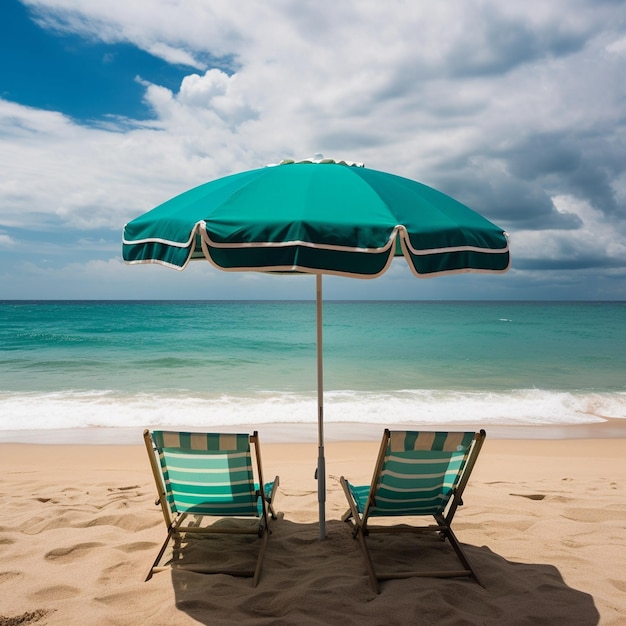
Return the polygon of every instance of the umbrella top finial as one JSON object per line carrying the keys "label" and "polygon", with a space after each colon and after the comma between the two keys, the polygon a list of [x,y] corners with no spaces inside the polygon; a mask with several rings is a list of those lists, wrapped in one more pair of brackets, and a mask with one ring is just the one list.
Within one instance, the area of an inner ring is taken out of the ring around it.
{"label": "umbrella top finial", "polygon": [[325,158],[323,154],[317,152],[312,158],[302,159],[303,160],[288,159],[284,159],[277,163],[269,164],[268,167],[271,167],[279,165],[302,164],[302,163],[317,164],[337,164],[354,167],[364,167],[364,164],[360,162],[345,160],[339,160],[331,158]]}

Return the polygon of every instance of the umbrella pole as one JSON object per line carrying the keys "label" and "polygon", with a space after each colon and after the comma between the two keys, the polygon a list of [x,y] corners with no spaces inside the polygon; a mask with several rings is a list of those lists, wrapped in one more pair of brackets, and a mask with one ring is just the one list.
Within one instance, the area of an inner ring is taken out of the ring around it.
{"label": "umbrella pole", "polygon": [[318,483],[319,520],[320,534],[320,539],[326,538],[325,523],[326,478],[324,444],[324,433],[323,429],[324,425],[323,404],[323,359],[322,326],[322,274],[316,274],[316,313],[317,335],[317,376],[318,398],[318,456],[316,476]]}

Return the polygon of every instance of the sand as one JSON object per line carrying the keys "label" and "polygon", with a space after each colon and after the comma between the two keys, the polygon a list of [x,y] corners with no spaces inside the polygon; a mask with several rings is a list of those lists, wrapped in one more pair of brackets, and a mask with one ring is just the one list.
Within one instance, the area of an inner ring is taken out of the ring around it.
{"label": "sand", "polygon": [[[485,585],[484,589],[471,580],[418,578],[382,582],[379,596],[370,589],[358,544],[352,538],[348,526],[339,520],[347,505],[337,478],[343,474],[358,483],[369,482],[379,442],[330,442],[326,448],[328,475],[327,540],[318,540],[316,481],[313,477],[317,449],[315,443],[262,443],[265,478],[278,474],[282,480],[275,506],[283,515],[273,524],[259,585],[254,589],[249,579],[175,571],[160,572],[147,582],[143,580],[166,534],[144,448],[139,445],[78,445],[0,444],[0,626],[12,624],[65,625],[220,624],[626,624],[626,438],[546,440],[488,438],[454,522],[457,534]],[[397,545],[376,554],[383,559],[403,558],[409,550],[404,543],[399,554]],[[436,543],[436,558],[452,559],[448,544]],[[433,558],[433,546],[425,546],[417,556],[427,561]]]}

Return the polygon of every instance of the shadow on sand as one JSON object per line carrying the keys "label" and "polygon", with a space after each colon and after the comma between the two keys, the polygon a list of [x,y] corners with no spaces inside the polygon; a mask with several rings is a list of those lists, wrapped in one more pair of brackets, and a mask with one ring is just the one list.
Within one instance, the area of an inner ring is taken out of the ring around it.
{"label": "shadow on sand", "polygon": [[[417,624],[551,624],[559,623],[593,625],[599,623],[599,614],[590,595],[567,586],[558,570],[552,565],[513,563],[486,548],[463,544],[467,554],[480,576],[485,588],[468,579],[411,578],[382,582],[379,596],[371,590],[360,550],[347,525],[337,520],[327,522],[328,538],[319,541],[317,524],[299,524],[281,519],[273,523],[259,584],[255,589],[250,579],[221,575],[207,575],[176,569],[158,576],[171,575],[178,609],[202,624]],[[370,545],[373,560],[388,569],[391,563],[406,561],[409,554],[427,568],[436,562],[440,568],[457,566],[450,544],[438,540],[399,535],[390,538],[385,535],[384,544],[376,545],[379,537],[373,538]],[[226,535],[207,542],[202,541],[182,550],[178,556],[180,564],[205,558],[209,563],[217,560],[255,562],[259,543]]]}

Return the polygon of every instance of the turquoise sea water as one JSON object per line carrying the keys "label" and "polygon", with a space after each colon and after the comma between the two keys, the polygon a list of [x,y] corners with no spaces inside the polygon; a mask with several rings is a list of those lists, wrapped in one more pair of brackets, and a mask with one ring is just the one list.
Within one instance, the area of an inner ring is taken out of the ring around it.
{"label": "turquoise sea water", "polygon": [[[315,303],[307,302],[0,302],[0,431],[102,427],[184,426],[201,427],[272,423],[313,423],[317,420]],[[434,424],[579,424],[626,416],[626,303],[448,302],[328,302],[324,304],[325,422],[342,422]]]}

